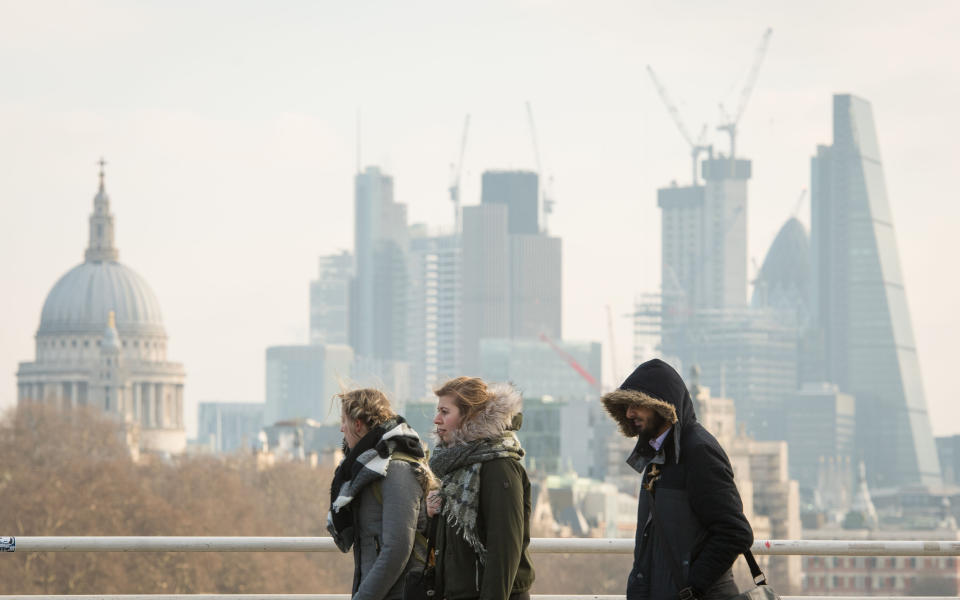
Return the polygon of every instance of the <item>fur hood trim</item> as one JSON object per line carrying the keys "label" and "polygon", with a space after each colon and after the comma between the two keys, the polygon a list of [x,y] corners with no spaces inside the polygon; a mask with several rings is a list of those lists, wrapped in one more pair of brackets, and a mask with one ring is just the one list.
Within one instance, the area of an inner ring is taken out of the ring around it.
{"label": "fur hood trim", "polygon": [[453,433],[454,444],[466,443],[481,439],[493,438],[501,436],[507,431],[519,429],[521,420],[522,397],[519,391],[507,382],[488,385],[488,395],[490,399],[466,420]]}
{"label": "fur hood trim", "polygon": [[397,457],[396,453],[390,457],[390,461],[399,461],[407,463],[413,471],[414,475],[425,494],[432,490],[439,488],[439,483],[429,466],[427,460],[423,459],[417,459],[408,455],[402,458]]}
{"label": "fur hood trim", "polygon": [[617,389],[603,396],[602,402],[609,415],[617,422],[622,433],[628,437],[635,437],[640,434],[634,423],[627,418],[626,413],[628,408],[632,405],[651,408],[672,425],[677,423],[677,416],[675,407],[671,404],[640,391],[625,389]]}

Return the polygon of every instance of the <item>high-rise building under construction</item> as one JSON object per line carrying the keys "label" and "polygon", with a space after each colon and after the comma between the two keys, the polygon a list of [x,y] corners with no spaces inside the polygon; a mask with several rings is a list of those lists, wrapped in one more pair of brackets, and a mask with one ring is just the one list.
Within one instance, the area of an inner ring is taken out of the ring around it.
{"label": "high-rise building under construction", "polygon": [[747,160],[721,157],[704,160],[701,165],[706,184],[658,189],[658,203],[662,211],[662,277],[664,294],[686,309],[741,307],[746,304],[747,273],[747,182],[751,173],[751,163]]}
{"label": "high-rise building under construction", "polygon": [[[651,328],[660,332],[660,354],[684,371],[695,365],[699,366],[703,383],[735,400],[738,412],[749,433],[762,440],[783,439],[782,405],[796,390],[798,383],[798,320],[767,305],[747,306],[747,183],[751,175],[751,161],[713,155],[700,163],[704,184],[658,189],[658,203],[662,212],[662,292],[659,306],[638,306],[638,328],[650,328],[641,322],[652,315],[657,322]],[[802,258],[805,267],[809,258]]]}

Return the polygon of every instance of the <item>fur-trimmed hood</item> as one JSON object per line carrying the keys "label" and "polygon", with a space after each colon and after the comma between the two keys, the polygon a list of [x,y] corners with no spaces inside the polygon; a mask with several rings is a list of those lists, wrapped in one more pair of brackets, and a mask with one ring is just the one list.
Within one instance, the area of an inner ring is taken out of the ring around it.
{"label": "fur-trimmed hood", "polygon": [[633,422],[627,418],[626,413],[629,406],[637,406],[651,408],[662,417],[671,424],[675,424],[677,420],[676,411],[673,405],[653,397],[641,391],[626,389],[618,389],[603,396],[602,401],[606,410],[617,423],[621,432],[627,437],[635,437],[639,436],[639,431]]}
{"label": "fur-trimmed hood", "polygon": [[[507,382],[488,385],[488,395],[492,398],[458,427],[453,433],[454,444],[457,444],[501,436],[506,431],[519,429],[522,423],[522,397],[519,391]],[[433,436],[435,443],[440,443],[434,431]]]}
{"label": "fur-trimmed hood", "polygon": [[[692,401],[686,386],[679,374],[670,365],[659,359],[653,359],[638,366],[618,389],[603,396],[602,401],[606,410],[618,424],[622,433],[628,437],[636,437],[639,433],[634,424],[626,418],[626,410],[631,405],[649,406],[673,425],[674,460],[679,460],[680,444],[683,428],[697,421]],[[649,448],[638,446],[627,462],[633,464],[640,458],[633,455],[648,454]]]}

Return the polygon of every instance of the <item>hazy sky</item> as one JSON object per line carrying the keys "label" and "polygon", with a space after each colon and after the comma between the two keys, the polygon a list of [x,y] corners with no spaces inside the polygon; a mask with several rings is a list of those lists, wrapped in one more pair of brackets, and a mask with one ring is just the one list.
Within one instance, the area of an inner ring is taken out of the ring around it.
{"label": "hazy sky", "polygon": [[[689,178],[689,153],[644,72],[652,63],[693,131],[708,123],[713,144],[726,149],[725,135],[714,132],[720,103],[735,105],[761,35],[768,25],[775,30],[738,138],[738,153],[753,160],[749,210],[749,253],[759,264],[809,178],[809,159],[818,143],[831,144],[831,94],[853,93],[872,101],[933,428],[936,435],[960,432],[960,405],[954,399],[960,292],[949,257],[960,256],[960,212],[954,175],[960,163],[960,5],[954,2],[539,2],[60,2],[0,0],[0,210],[0,407],[14,405],[17,362],[32,359],[42,303],[58,277],[81,261],[96,182],[96,160],[104,154],[121,261],[146,278],[160,299],[169,338],[168,357],[186,364],[186,409],[192,434],[198,401],[263,401],[265,346],[307,341],[309,280],[316,276],[317,256],[352,247],[352,178],[356,167],[356,109],[363,113],[362,162],[380,165],[395,177],[396,200],[406,203],[412,220],[450,228],[454,219],[446,191],[466,112],[472,114],[462,195],[466,204],[479,202],[480,173],[489,168],[533,168],[534,158],[523,102],[533,103],[545,173],[553,175],[557,207],[549,228],[564,241],[564,338],[608,342],[605,305],[626,316],[637,294],[659,289],[659,216],[656,188]],[[620,316],[614,323],[620,374],[632,367],[632,322]],[[809,202],[800,217],[809,223]]]}

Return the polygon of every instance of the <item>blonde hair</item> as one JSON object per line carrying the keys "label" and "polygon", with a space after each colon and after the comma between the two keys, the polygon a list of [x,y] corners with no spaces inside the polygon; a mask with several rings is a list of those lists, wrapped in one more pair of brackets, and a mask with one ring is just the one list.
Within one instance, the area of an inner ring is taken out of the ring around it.
{"label": "blonde hair", "polygon": [[436,397],[452,396],[462,416],[461,425],[465,422],[492,398],[488,392],[487,385],[481,378],[462,376],[447,381],[434,391]]}
{"label": "blonde hair", "polygon": [[376,427],[391,418],[396,416],[385,394],[379,390],[368,388],[344,391],[336,396],[340,399],[343,414],[352,421],[360,420],[369,428]]}

